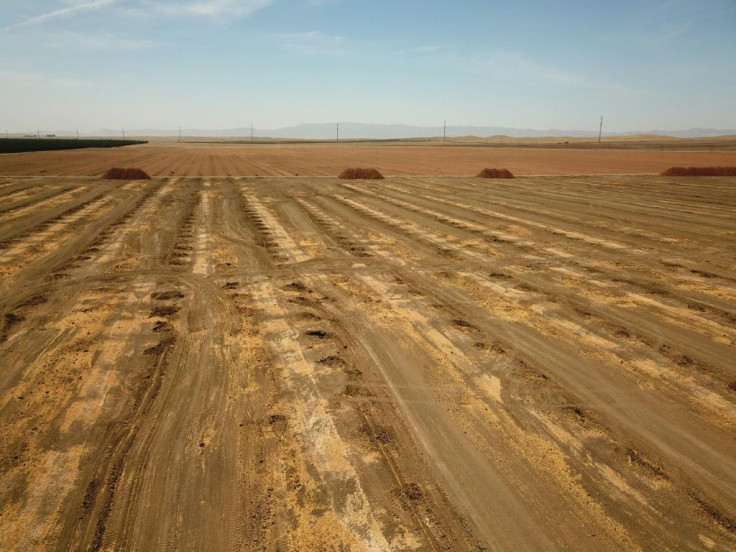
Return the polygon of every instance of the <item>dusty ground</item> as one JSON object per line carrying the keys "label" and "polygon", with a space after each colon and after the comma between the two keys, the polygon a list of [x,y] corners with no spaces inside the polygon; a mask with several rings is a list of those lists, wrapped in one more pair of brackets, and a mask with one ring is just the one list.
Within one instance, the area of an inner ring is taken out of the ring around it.
{"label": "dusty ground", "polygon": [[[19,550],[732,550],[736,545],[736,186],[731,178],[598,177],[526,177],[506,182],[460,178],[398,177],[375,183],[348,183],[328,178],[169,178],[120,183],[81,178],[0,178],[0,425],[0,550]],[[69,173],[110,167],[109,157],[82,152]],[[143,166],[169,153],[150,149],[123,149]],[[237,170],[215,156],[205,172]]]}
{"label": "dusty ground", "polygon": [[288,145],[174,144],[164,141],[156,141],[146,145],[116,148],[0,155],[0,176],[63,175],[72,176],[101,176],[111,167],[138,167],[153,176],[335,176],[348,167],[375,167],[386,175],[419,175],[474,176],[485,167],[506,168],[519,175],[618,174],[658,174],[673,166],[736,166],[736,151],[661,151],[657,148],[641,150],[603,149],[561,149],[490,147],[451,145],[394,145],[336,144]]}

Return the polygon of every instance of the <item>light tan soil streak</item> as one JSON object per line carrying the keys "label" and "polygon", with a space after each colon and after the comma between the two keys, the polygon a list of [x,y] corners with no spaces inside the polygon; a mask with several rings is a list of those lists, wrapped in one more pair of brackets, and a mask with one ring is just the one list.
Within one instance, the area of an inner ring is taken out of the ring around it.
{"label": "light tan soil streak", "polygon": [[[391,177],[379,183],[304,177],[236,178],[244,162],[263,174],[292,175],[275,146],[253,158],[251,149],[176,150],[191,156],[167,165],[156,148],[132,149],[141,165],[151,162],[167,175],[182,169],[208,176],[118,183],[77,177],[0,179],[0,424],[0,550],[732,550],[736,544],[736,187],[729,178],[671,180],[652,176],[533,177],[494,182],[444,177]],[[105,152],[100,167],[119,158],[117,152]],[[294,172],[310,172],[306,154]],[[81,159],[71,172],[86,170]]]}

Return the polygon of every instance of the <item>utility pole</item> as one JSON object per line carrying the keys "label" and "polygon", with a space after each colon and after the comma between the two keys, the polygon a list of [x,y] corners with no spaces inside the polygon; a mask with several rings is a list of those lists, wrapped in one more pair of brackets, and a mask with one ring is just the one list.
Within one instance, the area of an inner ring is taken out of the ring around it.
{"label": "utility pole", "polygon": [[77,128],[76,131],[76,136],[78,141],[80,138],[79,134],[79,130]]}
{"label": "utility pole", "polygon": [[446,140],[446,120],[444,121],[443,130],[443,142],[447,141]]}
{"label": "utility pole", "polygon": [[125,139],[125,130],[123,127],[122,132],[122,138]]}
{"label": "utility pole", "polygon": [[601,143],[602,129],[603,120],[603,116],[601,116],[600,121],[599,132],[598,143]]}
{"label": "utility pole", "polygon": [[253,125],[251,122],[250,127],[250,138],[252,142],[254,138],[253,129]]}
{"label": "utility pole", "polygon": [[339,141],[339,123],[337,123],[336,126],[336,143],[340,142]]}
{"label": "utility pole", "polygon": [[40,132],[38,128],[37,131],[37,138],[40,138]]}
{"label": "utility pole", "polygon": [[178,128],[179,140],[180,143],[182,139],[182,134],[181,127],[180,125]]}

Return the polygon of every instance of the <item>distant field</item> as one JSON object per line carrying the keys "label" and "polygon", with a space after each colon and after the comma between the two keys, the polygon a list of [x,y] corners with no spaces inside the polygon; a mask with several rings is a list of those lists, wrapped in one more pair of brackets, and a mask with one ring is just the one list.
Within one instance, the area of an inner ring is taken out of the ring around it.
{"label": "distant field", "polygon": [[[733,550],[736,539],[736,286],[736,189],[734,178],[679,178],[587,175],[491,181],[472,178],[406,177],[347,182],[332,178],[162,178],[127,182],[74,177],[0,178],[0,550],[402,550],[441,551]],[[130,164],[179,170],[273,172],[283,154],[299,169],[330,171],[374,155],[355,148],[249,149],[162,148],[125,149]],[[392,169],[439,170],[448,160],[405,148],[391,157]],[[496,162],[484,158],[459,158],[454,171]],[[93,170],[110,162],[102,153],[90,152]],[[558,170],[580,169],[553,157]],[[83,155],[72,170],[85,170]]]}
{"label": "distant field", "polygon": [[111,148],[124,146],[145,144],[147,141],[137,140],[86,139],[46,138],[0,138],[0,154],[32,152],[64,150],[71,150],[89,148]]}
{"label": "distant field", "polygon": [[562,148],[532,147],[503,147],[483,145],[401,144],[234,144],[228,143],[194,144],[157,141],[148,144],[123,148],[38,153],[0,156],[0,175],[15,176],[49,175],[76,176],[100,176],[112,167],[138,167],[152,176],[335,176],[348,167],[376,167],[383,175],[471,176],[486,167],[506,168],[518,175],[623,174],[658,174],[671,166],[736,166],[736,151],[661,151],[657,149],[595,149],[571,146]]}

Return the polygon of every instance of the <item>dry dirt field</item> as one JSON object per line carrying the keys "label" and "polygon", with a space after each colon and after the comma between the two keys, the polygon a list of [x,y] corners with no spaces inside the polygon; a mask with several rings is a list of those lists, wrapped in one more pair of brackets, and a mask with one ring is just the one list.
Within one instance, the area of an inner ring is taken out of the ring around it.
{"label": "dry dirt field", "polygon": [[[518,175],[623,174],[658,174],[673,166],[736,166],[736,151],[660,151],[656,148],[639,150],[609,149],[561,149],[442,145],[299,144],[235,145],[224,143],[201,145],[157,140],[145,145],[116,148],[0,155],[0,176],[17,176],[63,175],[68,176],[102,176],[110,167],[139,167],[152,176],[335,176],[348,167],[375,167],[385,175],[475,176],[483,167],[503,167]],[[722,148],[732,147],[733,141],[722,141]],[[681,147],[688,142],[671,141]]]}
{"label": "dry dirt field", "polygon": [[[653,176],[526,177],[508,181],[412,176],[349,183],[331,178],[164,177],[147,181],[115,182],[78,177],[0,177],[0,550],[177,550],[358,551],[734,550],[736,541],[736,178],[667,179]],[[155,173],[169,174],[156,148],[130,148],[113,153]],[[67,152],[65,174],[84,174],[118,164],[105,152],[84,166],[84,153]],[[215,156],[201,171],[219,173],[240,170]],[[22,165],[20,156],[0,159],[3,172]],[[283,173],[312,171],[297,159]],[[185,155],[169,172],[188,171]],[[256,169],[273,175],[280,160]],[[348,164],[341,158],[328,162],[330,170]],[[51,159],[60,154],[37,154],[27,159]]]}

